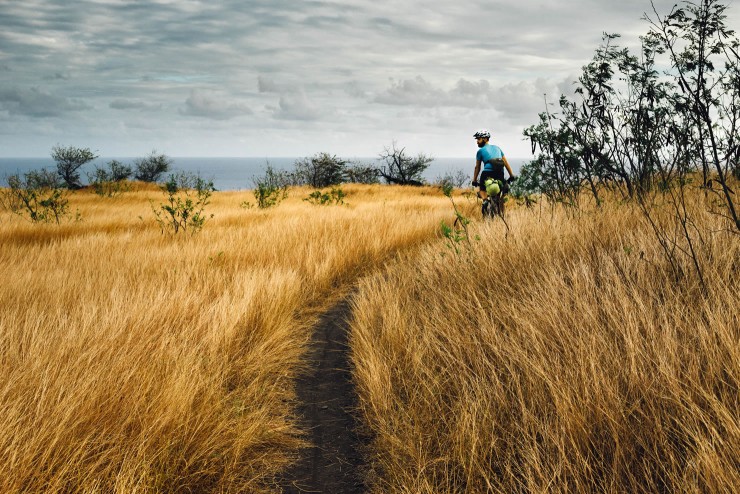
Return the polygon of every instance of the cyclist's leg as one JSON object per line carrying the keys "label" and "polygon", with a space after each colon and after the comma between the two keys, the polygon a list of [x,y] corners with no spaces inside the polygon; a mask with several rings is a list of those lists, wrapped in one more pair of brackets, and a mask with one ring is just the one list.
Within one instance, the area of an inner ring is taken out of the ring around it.
{"label": "cyclist's leg", "polygon": [[478,196],[483,200],[483,204],[481,207],[481,213],[485,219],[486,216],[492,216],[493,212],[491,206],[491,199],[488,195],[485,184],[486,180],[492,176],[490,170],[483,170],[480,175],[479,187]]}
{"label": "cyclist's leg", "polygon": [[481,184],[479,187],[478,196],[479,197],[484,201],[488,198],[487,191],[486,193],[485,186]]}
{"label": "cyclist's leg", "polygon": [[482,217],[484,218],[488,215],[490,215],[490,199],[488,196],[484,183],[487,177],[487,172],[483,171],[480,176],[479,185],[478,197],[480,197],[483,202],[481,208]]}

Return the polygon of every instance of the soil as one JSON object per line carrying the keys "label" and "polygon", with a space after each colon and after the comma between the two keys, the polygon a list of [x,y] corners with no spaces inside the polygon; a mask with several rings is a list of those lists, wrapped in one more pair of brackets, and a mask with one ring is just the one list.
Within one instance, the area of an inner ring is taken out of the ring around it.
{"label": "soil", "polygon": [[284,493],[293,494],[301,493],[358,494],[366,491],[362,480],[363,462],[361,447],[363,442],[358,432],[357,422],[353,414],[356,409],[357,399],[350,372],[348,338],[351,297],[345,297],[322,316],[315,327],[307,358],[311,367],[297,381],[297,393],[299,401],[298,416],[301,426],[307,433],[311,446],[302,450],[300,460],[286,474],[281,483]]}

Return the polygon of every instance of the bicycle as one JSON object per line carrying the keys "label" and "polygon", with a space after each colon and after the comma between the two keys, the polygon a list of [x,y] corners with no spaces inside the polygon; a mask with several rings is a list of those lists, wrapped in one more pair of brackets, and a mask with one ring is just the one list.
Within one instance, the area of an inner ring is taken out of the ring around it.
{"label": "bicycle", "polygon": [[484,184],[488,197],[483,202],[481,210],[483,219],[484,218],[494,219],[498,215],[506,225],[505,213],[505,202],[504,185],[501,180],[496,180],[492,178],[488,178]]}

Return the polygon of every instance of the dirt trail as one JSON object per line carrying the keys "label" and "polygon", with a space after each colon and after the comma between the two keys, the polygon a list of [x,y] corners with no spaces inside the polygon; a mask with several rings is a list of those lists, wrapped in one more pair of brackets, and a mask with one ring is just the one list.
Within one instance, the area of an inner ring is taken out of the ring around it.
{"label": "dirt trail", "polygon": [[365,492],[361,473],[363,466],[361,450],[361,440],[356,431],[356,423],[352,412],[356,407],[356,392],[351,380],[347,341],[348,337],[351,295],[339,302],[321,317],[315,329],[307,357],[311,367],[297,381],[297,393],[300,405],[298,411],[301,426],[307,431],[311,446],[302,451],[300,461],[287,472],[281,484],[285,493],[359,494]]}

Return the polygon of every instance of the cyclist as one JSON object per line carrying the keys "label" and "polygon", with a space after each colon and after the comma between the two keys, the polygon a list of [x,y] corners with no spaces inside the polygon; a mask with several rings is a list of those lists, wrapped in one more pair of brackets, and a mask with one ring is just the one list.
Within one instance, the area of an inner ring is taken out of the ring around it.
{"label": "cyclist", "polygon": [[[472,136],[476,139],[479,149],[476,155],[476,162],[472,185],[479,188],[478,196],[484,201],[484,210],[486,209],[488,196],[485,185],[486,179],[492,178],[501,182],[502,195],[508,194],[508,183],[516,179],[508,162],[502,150],[497,146],[489,143],[491,135],[489,131],[485,129],[480,129]],[[510,176],[508,181],[504,180],[504,167]],[[481,165],[483,165],[483,170],[478,181],[478,176],[481,171]]]}

